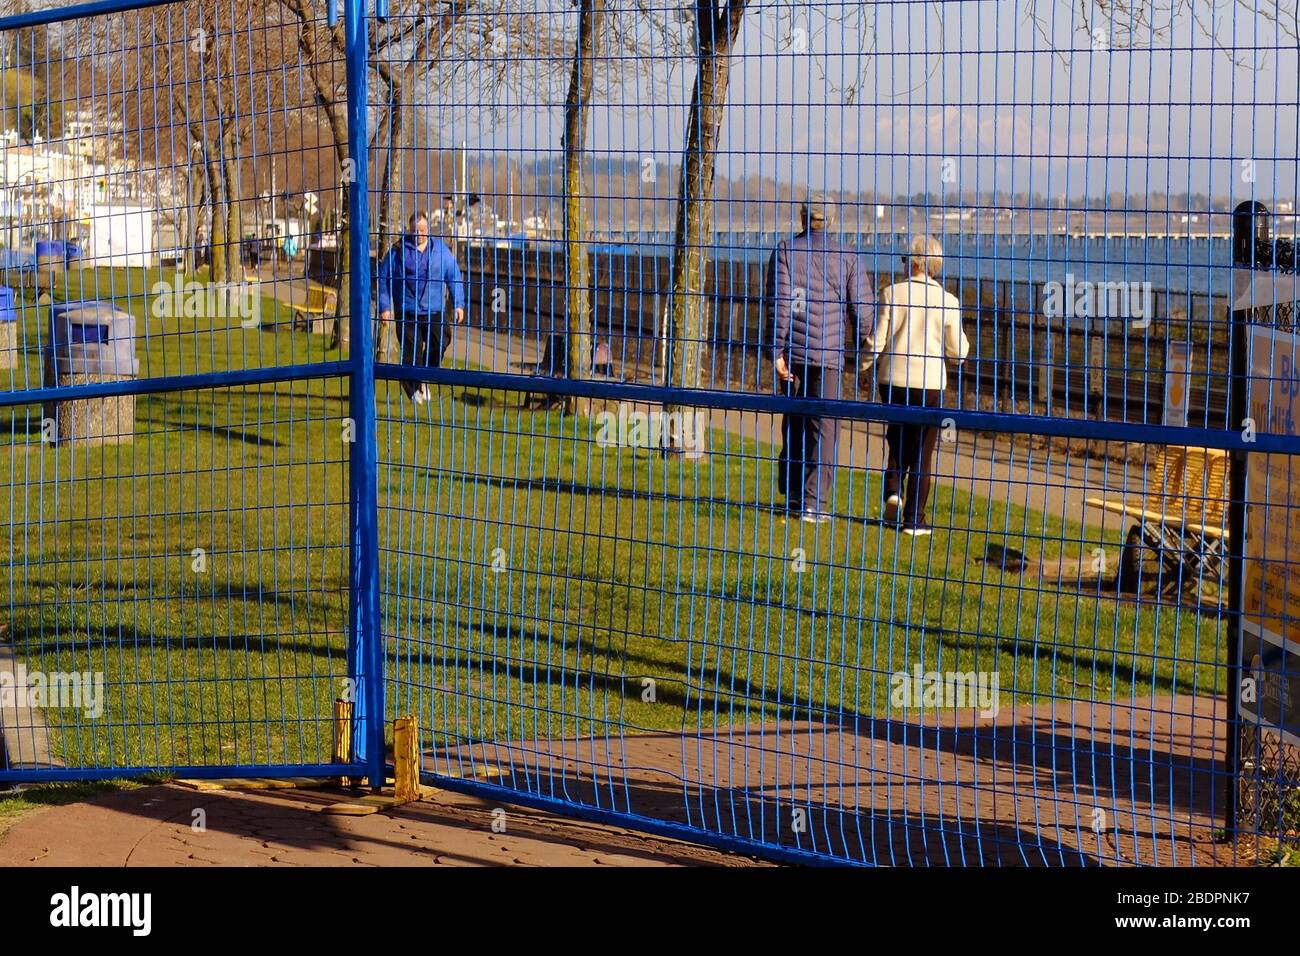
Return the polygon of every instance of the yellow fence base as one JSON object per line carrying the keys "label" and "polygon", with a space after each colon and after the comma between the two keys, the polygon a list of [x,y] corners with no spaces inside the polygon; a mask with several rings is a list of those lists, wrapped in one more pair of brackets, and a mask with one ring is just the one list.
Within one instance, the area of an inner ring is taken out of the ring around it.
{"label": "yellow fence base", "polygon": [[377,793],[343,801],[321,808],[321,812],[340,815],[367,815],[418,801],[424,796],[437,792],[436,788],[425,786],[419,783],[419,729],[417,719],[411,715],[394,720],[394,777],[389,780],[393,787],[392,795]]}

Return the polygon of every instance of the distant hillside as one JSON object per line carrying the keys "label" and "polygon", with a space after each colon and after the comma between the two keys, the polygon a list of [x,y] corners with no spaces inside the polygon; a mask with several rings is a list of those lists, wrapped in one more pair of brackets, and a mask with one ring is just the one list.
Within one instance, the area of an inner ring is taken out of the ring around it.
{"label": "distant hillside", "polygon": [[46,139],[61,135],[63,128],[63,109],[57,97],[49,97],[44,82],[26,70],[7,66],[0,73],[0,130],[16,129],[23,140],[30,140],[35,133]]}

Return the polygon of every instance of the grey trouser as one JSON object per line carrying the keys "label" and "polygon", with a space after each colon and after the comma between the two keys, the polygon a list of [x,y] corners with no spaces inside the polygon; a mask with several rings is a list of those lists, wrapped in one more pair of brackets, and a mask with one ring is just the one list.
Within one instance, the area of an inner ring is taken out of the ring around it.
{"label": "grey trouser", "polygon": [[[789,510],[831,511],[833,507],[835,473],[838,445],[839,419],[787,413],[782,422],[782,447],[778,461],[778,486]],[[794,382],[782,383],[786,395],[797,398],[838,399],[842,396],[842,374],[840,369],[806,365],[794,365],[791,370],[795,376]]]}

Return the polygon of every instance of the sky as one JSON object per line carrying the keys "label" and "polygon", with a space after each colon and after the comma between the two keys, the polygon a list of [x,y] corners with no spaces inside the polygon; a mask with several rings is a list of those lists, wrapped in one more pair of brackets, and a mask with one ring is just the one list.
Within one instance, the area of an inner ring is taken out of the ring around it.
{"label": "sky", "polygon": [[[1090,0],[895,0],[869,4],[754,3],[747,14],[734,57],[718,172],[735,180],[757,175],[834,190],[873,190],[882,195],[1006,193],[1052,197],[1196,193],[1232,198],[1294,199],[1297,191],[1297,78],[1300,74],[1294,24],[1281,30],[1253,0],[1162,0],[1152,13],[1157,31],[1125,18],[1083,17]],[[483,91],[472,75],[460,74],[429,100],[445,146],[458,143],[524,158],[560,148],[567,68],[563,64],[499,95],[507,109],[497,118],[482,111]],[[589,148],[665,164],[680,157],[694,67],[682,56],[645,71],[628,59],[612,64],[622,83],[592,106]],[[572,15],[565,11],[554,23],[571,31]],[[674,39],[684,47],[691,35],[683,26]]]}

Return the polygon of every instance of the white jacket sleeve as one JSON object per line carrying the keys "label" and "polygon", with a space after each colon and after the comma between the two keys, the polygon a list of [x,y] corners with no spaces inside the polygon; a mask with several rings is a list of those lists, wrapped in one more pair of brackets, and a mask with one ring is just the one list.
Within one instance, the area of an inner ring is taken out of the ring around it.
{"label": "white jacket sleeve", "polygon": [[891,326],[893,307],[892,284],[881,291],[876,304],[874,326],[865,338],[863,350],[864,355],[874,358],[882,352],[890,341],[892,333]]}
{"label": "white jacket sleeve", "polygon": [[962,329],[961,316],[961,305],[957,297],[947,292],[945,298],[944,343],[945,357],[959,362],[964,361],[969,352],[969,342]]}

